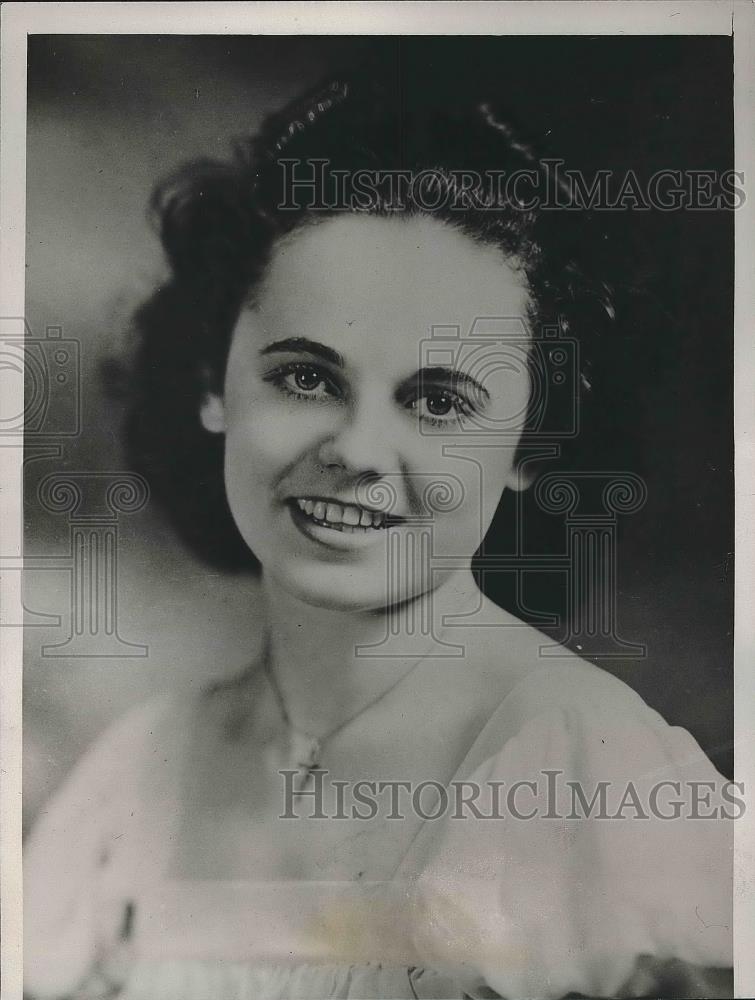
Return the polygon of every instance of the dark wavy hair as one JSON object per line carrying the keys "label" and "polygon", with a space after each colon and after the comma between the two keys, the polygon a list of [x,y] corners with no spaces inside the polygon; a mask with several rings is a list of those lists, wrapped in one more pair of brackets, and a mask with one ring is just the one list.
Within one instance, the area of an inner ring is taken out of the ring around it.
{"label": "dark wavy hair", "polygon": [[[256,136],[237,143],[228,162],[204,160],[187,164],[157,186],[150,205],[172,273],[135,314],[136,351],[127,376],[129,407],[125,438],[128,462],[148,480],[153,496],[167,509],[180,536],[205,562],[228,571],[259,567],[235,526],[226,499],[223,472],[223,437],[205,432],[199,420],[201,398],[208,388],[221,390],[230,339],[241,310],[250,303],[278,240],[302,226],[345,210],[371,214],[433,215],[482,243],[498,247],[525,275],[530,294],[530,329],[549,326],[578,339],[581,349],[580,391],[589,390],[591,357],[596,340],[613,315],[610,290],[585,259],[585,249],[598,246],[589,213],[561,208],[529,208],[499,199],[491,202],[489,189],[459,189],[461,171],[482,178],[486,172],[543,171],[542,162],[509,124],[494,101],[436,105],[428,93],[406,92],[391,75],[365,74],[330,80],[268,118]],[[408,190],[399,198],[384,191],[349,207],[317,208],[310,198],[291,207],[290,192],[283,191],[284,161],[329,163],[318,190],[321,205],[334,206],[333,178],[361,170],[431,172],[438,207],[431,210]],[[519,450],[526,448],[526,432]]]}

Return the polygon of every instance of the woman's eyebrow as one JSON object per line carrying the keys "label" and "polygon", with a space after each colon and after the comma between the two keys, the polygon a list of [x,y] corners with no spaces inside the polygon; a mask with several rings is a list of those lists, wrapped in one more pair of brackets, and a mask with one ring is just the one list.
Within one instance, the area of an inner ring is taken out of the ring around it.
{"label": "woman's eyebrow", "polygon": [[412,379],[416,384],[447,382],[454,386],[469,386],[486,399],[490,398],[489,392],[483,385],[470,375],[460,370],[442,366],[421,368]]}
{"label": "woman's eyebrow", "polygon": [[343,356],[332,348],[304,337],[293,337],[274,342],[266,346],[260,351],[261,355],[279,352],[305,352],[319,357],[338,367],[344,368],[345,364]]}

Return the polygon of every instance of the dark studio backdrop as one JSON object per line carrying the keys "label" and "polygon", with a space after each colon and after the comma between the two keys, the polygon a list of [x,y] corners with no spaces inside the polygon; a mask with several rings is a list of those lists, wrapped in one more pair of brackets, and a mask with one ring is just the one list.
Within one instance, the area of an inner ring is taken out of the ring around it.
{"label": "dark studio backdrop", "polygon": [[[260,638],[256,580],[211,571],[186,552],[155,505],[117,516],[117,633],[149,654],[78,657],[54,654],[71,629],[71,515],[39,501],[40,484],[51,474],[124,470],[119,434],[123,408],[103,391],[102,362],[124,351],[130,315],[166,272],[145,209],[154,182],[180,163],[197,156],[225,157],[232,138],[252,133],[265,114],[331,69],[377,57],[393,66],[408,87],[497,98],[526,137],[540,142],[540,152],[590,176],[604,169],[645,179],[660,169],[727,171],[733,167],[732,43],[725,37],[482,37],[448,38],[92,36],[29,36],[27,175],[27,320],[36,339],[55,327],[77,357],[68,374],[80,389],[81,416],[75,433],[62,438],[51,424],[27,441],[25,482],[26,550],[36,566],[26,574],[25,769],[27,822],[96,733],[128,706],[169,685],[196,686],[251,659]],[[592,396],[582,413],[584,432],[568,457],[574,469],[632,473],[645,481],[648,499],[638,511],[619,518],[617,625],[621,638],[647,646],[646,657],[621,656],[595,661],[627,681],[671,722],[688,727],[724,774],[732,772],[733,486],[732,377],[733,339],[733,214],[730,210],[602,212],[604,276],[617,288],[617,322],[595,365]],[[565,615],[564,574],[529,574],[519,598],[534,613]],[[543,516],[530,497],[527,521],[543,551],[564,549],[564,519]],[[511,574],[499,573],[485,579],[490,595],[517,612]],[[511,539],[487,540],[505,549]]]}

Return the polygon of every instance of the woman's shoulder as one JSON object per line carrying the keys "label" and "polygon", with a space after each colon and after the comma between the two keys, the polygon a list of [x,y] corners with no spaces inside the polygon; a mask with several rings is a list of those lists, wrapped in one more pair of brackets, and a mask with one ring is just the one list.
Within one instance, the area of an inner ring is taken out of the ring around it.
{"label": "woman's shoulder", "polygon": [[465,629],[469,665],[488,704],[484,723],[469,741],[469,750],[461,769],[466,774],[486,762],[506,762],[519,752],[530,760],[541,759],[546,766],[568,763],[574,771],[614,770],[616,774],[659,772],[672,761],[691,772],[718,775],[696,740],[684,727],[670,724],[631,686],[602,667],[588,661],[507,612],[493,606],[485,609],[486,627]]}
{"label": "woman's shoulder", "polygon": [[429,930],[422,946],[440,968],[463,969],[471,995],[484,984],[502,996],[635,995],[621,990],[634,974],[640,955],[660,964],[677,961],[697,970],[731,965],[731,819],[737,810],[723,792],[726,784],[688,731],[668,724],[629,685],[525,627],[518,631],[513,619],[506,657],[515,649],[524,662],[493,709],[449,788],[449,813],[436,824],[427,824],[415,844],[412,864],[419,873],[419,897]]}
{"label": "woman's shoulder", "polygon": [[51,840],[77,836],[83,843],[82,831],[86,830],[93,844],[108,835],[108,831],[123,823],[123,817],[137,817],[144,814],[144,804],[166,802],[166,790],[175,787],[182,769],[191,716],[196,713],[197,695],[190,691],[179,692],[166,690],[156,692],[118,713],[83,751],[57,788],[48,798],[32,826],[25,850],[28,857],[36,859],[50,849]]}
{"label": "woman's shoulder", "polygon": [[465,670],[467,665],[487,683],[489,702],[506,706],[511,714],[517,713],[524,719],[541,710],[588,711],[595,710],[650,713],[656,721],[661,720],[634,689],[607,670],[581,657],[579,652],[567,647],[484,598],[477,616],[451,630],[451,638],[464,647]]}
{"label": "woman's shoulder", "polygon": [[81,757],[78,766],[105,775],[111,768],[135,774],[144,766],[152,767],[156,758],[166,763],[166,754],[184,738],[186,731],[186,723],[197,697],[193,691],[158,690],[120,712],[103,730]]}
{"label": "woman's shoulder", "polygon": [[162,761],[186,742],[200,720],[212,721],[219,728],[231,728],[252,702],[252,688],[250,682],[253,673],[248,666],[217,675],[211,679],[187,684],[177,689],[160,689],[118,713],[105,727],[79,760],[80,766],[91,759],[100,768],[107,759],[136,767],[143,762],[153,764],[156,757]]}

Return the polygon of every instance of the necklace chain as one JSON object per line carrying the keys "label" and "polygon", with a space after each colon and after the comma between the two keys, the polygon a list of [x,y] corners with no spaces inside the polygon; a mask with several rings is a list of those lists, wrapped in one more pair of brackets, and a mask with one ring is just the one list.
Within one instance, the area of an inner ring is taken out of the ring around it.
{"label": "necklace chain", "polygon": [[299,729],[293,724],[287,705],[272,664],[270,635],[268,633],[263,656],[263,669],[274,695],[284,722],[290,733],[293,745],[291,753],[299,772],[299,781],[294,783],[294,793],[299,794],[305,790],[313,773],[320,765],[320,759],[325,745],[335,736],[393,692],[398,686],[412,674],[422,661],[426,659],[437,645],[437,640],[430,649],[419,656],[405,672],[385,690],[325,735],[318,737]]}

